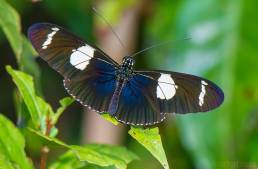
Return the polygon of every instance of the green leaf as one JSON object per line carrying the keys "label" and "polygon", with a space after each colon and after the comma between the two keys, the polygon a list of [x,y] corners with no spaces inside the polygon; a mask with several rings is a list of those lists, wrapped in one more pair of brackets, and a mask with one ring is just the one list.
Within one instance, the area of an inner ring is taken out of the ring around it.
{"label": "green leaf", "polygon": [[107,113],[102,113],[101,116],[106,120],[110,122],[115,125],[118,125],[119,123],[116,119],[109,114]]}
{"label": "green leaf", "polygon": [[129,129],[129,134],[141,144],[149,151],[150,151],[153,156],[160,162],[165,169],[169,169],[169,166],[166,157],[166,155],[163,148],[161,139],[159,134],[159,130],[158,127],[153,128],[149,128],[145,129],[136,127],[131,127],[130,131]]}
{"label": "green leaf", "polygon": [[79,161],[77,157],[72,150],[69,150],[58,158],[58,160],[54,162],[54,163],[50,165],[49,169],[116,169],[116,167],[112,166],[105,167],[88,163],[84,161]]}
{"label": "green leaf", "polygon": [[31,122],[30,114],[27,107],[22,98],[18,90],[15,90],[14,93],[14,103],[15,111],[17,115],[17,119],[16,124],[18,128],[23,128],[29,126],[29,125]]}
{"label": "green leaf", "polygon": [[83,162],[79,161],[77,157],[75,156],[74,152],[70,151],[67,152],[58,158],[58,160],[53,163],[49,168],[52,169],[80,169],[86,165],[85,162]]}
{"label": "green leaf", "polygon": [[87,165],[87,166],[82,169],[116,169],[116,167],[114,166],[110,166],[104,167],[96,165],[90,164]]}
{"label": "green leaf", "polygon": [[133,153],[127,150],[126,148],[117,146],[104,145],[94,144],[90,144],[92,145],[87,145],[83,147],[77,146],[72,146],[72,148],[74,152],[78,157],[80,161],[86,161],[90,163],[95,164],[102,166],[114,166],[118,169],[124,169],[126,168],[128,163],[129,163],[133,160],[138,159],[138,157]]}
{"label": "green leaf", "polygon": [[[125,169],[128,163],[129,163],[133,160],[138,159],[136,155],[125,148],[123,147],[106,145],[92,144],[87,145],[82,147],[73,145],[71,146],[66,144],[58,139],[43,135],[43,134],[33,129],[29,128],[30,129],[28,130],[37,135],[46,141],[47,141],[45,145],[49,143],[67,148],[71,150],[81,162],[87,162],[101,166],[105,167],[106,166],[116,166],[116,168],[121,169]],[[75,163],[72,159],[70,160],[72,161],[66,161],[68,168],[71,163]],[[62,164],[54,164],[59,166]],[[76,163],[77,164],[80,165],[80,163]]]}
{"label": "green leaf", "polygon": [[[0,113],[0,126],[1,130],[0,135],[0,154],[3,156],[0,156],[0,161],[4,158],[9,159],[7,160],[12,161],[13,164],[18,166],[18,168],[23,169],[31,169],[33,168],[26,156],[24,149],[25,147],[25,141],[22,134],[20,132],[13,124],[13,123],[6,118],[2,115]],[[8,167],[9,164],[5,164]],[[3,166],[4,165],[2,162],[1,162]]]}
{"label": "green leaf", "polygon": [[31,118],[35,126],[37,127],[40,125],[42,114],[43,113],[45,112],[47,106],[43,100],[36,96],[35,90],[34,87],[33,78],[30,76],[20,71],[15,70],[10,67],[11,66],[6,66],[6,68],[7,72],[11,75],[13,80],[18,88],[30,113]]}
{"label": "green leaf", "polygon": [[49,136],[53,138],[56,137],[59,131],[58,128],[54,127],[52,127],[50,132]]}
{"label": "green leaf", "polygon": [[5,0],[1,0],[0,7],[0,26],[5,34],[10,43],[13,49],[19,64],[22,49],[22,38],[21,33],[20,18],[18,14],[13,7],[8,4]]}
{"label": "green leaf", "polygon": [[47,146],[48,144],[49,143],[59,146],[69,149],[71,148],[71,147],[63,142],[56,138],[50,137],[43,134],[42,133],[31,128],[28,128],[28,130],[38,136],[43,139],[43,140],[46,144]]}
{"label": "green leaf", "polygon": [[36,86],[38,86],[37,90],[38,89],[39,89],[40,84],[39,80],[40,76],[40,71],[39,67],[36,62],[35,59],[37,58],[34,56],[38,56],[38,55],[34,49],[31,44],[23,34],[22,36],[22,50],[20,62],[19,64],[19,68],[23,71],[32,75],[34,78],[36,82]]}
{"label": "green leaf", "polygon": [[46,125],[45,121],[47,116],[50,117],[54,116],[54,113],[50,105],[41,98],[36,95],[33,79],[31,76],[23,72],[12,69],[10,66],[6,66],[6,68],[7,72],[11,75],[13,80],[18,88],[21,95],[29,111],[30,116],[32,120],[32,121],[36,128],[40,127],[42,132],[43,133],[44,133],[46,129]]}
{"label": "green leaf", "polygon": [[86,167],[80,169],[116,169],[116,167],[114,166],[107,166],[105,167],[97,165],[91,164],[87,164]]}
{"label": "green leaf", "polygon": [[53,114],[52,121],[53,125],[56,124],[59,118],[66,108],[74,102],[74,101],[75,100],[70,97],[66,97],[64,98],[59,101],[61,106],[62,107],[59,107],[54,115]]}
{"label": "green leaf", "polygon": [[10,5],[4,0],[0,0],[0,29],[2,29],[8,40],[13,50],[16,57],[16,59],[20,69],[33,75],[36,80],[36,81],[39,86],[39,79],[40,73],[39,68],[35,61],[35,57],[33,56],[37,56],[37,52],[34,49],[31,44],[23,34],[22,35],[21,28],[21,23],[19,15],[17,11]]}
{"label": "green leaf", "polygon": [[14,169],[14,168],[9,160],[2,154],[0,154],[0,169]]}

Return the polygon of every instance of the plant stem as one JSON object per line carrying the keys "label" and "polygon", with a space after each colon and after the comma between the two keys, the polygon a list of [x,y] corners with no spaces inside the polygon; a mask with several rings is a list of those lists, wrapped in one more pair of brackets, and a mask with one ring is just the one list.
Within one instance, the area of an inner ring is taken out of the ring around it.
{"label": "plant stem", "polygon": [[40,165],[40,169],[46,169],[46,166],[47,158],[49,150],[47,146],[43,146],[41,149],[41,156]]}
{"label": "plant stem", "polygon": [[[46,169],[47,157],[48,157],[49,149],[45,144],[41,149],[41,156],[40,165],[40,169]],[[47,116],[46,121],[46,129],[45,136],[49,136],[52,126],[51,121],[49,117],[50,116]]]}

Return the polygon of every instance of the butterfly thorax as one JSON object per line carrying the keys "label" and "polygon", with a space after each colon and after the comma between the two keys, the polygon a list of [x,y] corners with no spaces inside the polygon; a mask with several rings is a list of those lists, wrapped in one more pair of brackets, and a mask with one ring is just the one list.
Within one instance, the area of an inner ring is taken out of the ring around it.
{"label": "butterfly thorax", "polygon": [[124,58],[122,64],[117,71],[117,78],[120,79],[127,81],[128,80],[133,76],[134,72],[133,66],[134,64],[134,59],[132,57],[128,56],[127,56],[125,57]]}

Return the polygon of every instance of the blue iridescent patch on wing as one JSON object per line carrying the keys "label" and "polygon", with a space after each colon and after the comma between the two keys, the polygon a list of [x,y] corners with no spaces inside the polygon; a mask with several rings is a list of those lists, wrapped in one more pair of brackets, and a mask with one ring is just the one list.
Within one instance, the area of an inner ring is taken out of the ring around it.
{"label": "blue iridescent patch on wing", "polygon": [[122,91],[121,96],[122,102],[123,102],[128,105],[135,105],[133,106],[141,105],[146,99],[143,93],[145,89],[144,88],[144,87],[149,86],[150,82],[151,83],[153,82],[149,79],[143,76],[137,75],[135,75],[124,87],[124,88]]}
{"label": "blue iridescent patch on wing", "polygon": [[166,115],[161,113],[159,109],[158,104],[155,104],[156,97],[151,93],[149,92],[152,87],[156,86],[155,81],[154,81],[148,78],[138,74],[137,74],[131,78],[127,83],[122,90],[119,100],[119,103],[117,112],[114,116],[120,121],[128,124],[143,125],[152,125],[156,123],[160,122],[165,119]]}

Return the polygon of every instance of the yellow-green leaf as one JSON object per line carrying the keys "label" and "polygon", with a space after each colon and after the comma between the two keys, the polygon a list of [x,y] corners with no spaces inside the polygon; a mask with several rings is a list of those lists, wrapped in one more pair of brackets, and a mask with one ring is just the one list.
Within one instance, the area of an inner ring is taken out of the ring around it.
{"label": "yellow-green leaf", "polygon": [[[34,87],[33,78],[25,73],[20,71],[15,70],[10,66],[6,66],[6,69],[10,75],[11,75],[13,80],[18,88],[27,107],[30,113],[31,118],[34,124],[34,125],[38,127],[40,125],[42,112],[41,108],[46,107],[39,104],[39,100],[37,96],[36,95]],[[41,104],[43,103],[41,99]]]}
{"label": "yellow-green leaf", "polygon": [[0,130],[1,128],[0,137],[0,153],[3,157],[0,157],[0,163],[2,165],[6,165],[6,167],[10,167],[10,164],[6,161],[8,163],[4,164],[1,160],[5,159],[11,161],[13,165],[20,169],[31,169],[33,168],[31,164],[27,158],[24,150],[25,146],[25,141],[23,136],[20,132],[14,125],[13,123],[2,115],[0,113]]}
{"label": "yellow-green leaf", "polygon": [[21,33],[20,18],[18,14],[13,7],[8,4],[5,0],[0,0],[0,29],[1,27],[11,45],[12,48],[15,54],[18,61],[19,63],[22,50],[22,38]]}
{"label": "yellow-green leaf", "polygon": [[145,129],[141,128],[131,127],[130,131],[129,129],[129,134],[147,149],[162,165],[165,169],[169,169],[169,166],[167,160],[166,155],[163,148],[161,138],[159,134],[159,130],[158,127],[153,128],[149,128]]}
{"label": "yellow-green leaf", "polygon": [[[84,146],[68,145],[58,139],[43,135],[43,134],[35,130],[31,129],[29,129],[31,132],[37,135],[46,141],[46,145],[54,144],[55,145],[61,146],[65,148],[70,149],[78,159],[79,161],[76,162],[75,163],[74,159],[69,159],[73,161],[66,161],[68,169],[71,164],[71,163],[81,165],[81,163],[77,163],[80,161],[83,162],[86,162],[94,164],[105,167],[106,166],[114,166],[118,169],[124,169],[126,168],[128,163],[129,163],[133,160],[138,159],[138,158],[135,154],[123,147],[98,144],[89,144]],[[58,164],[59,167],[62,164]],[[67,157],[66,160],[68,160]]]}
{"label": "yellow-green leaf", "polygon": [[36,55],[37,57],[37,53],[34,49],[31,44],[23,34],[22,35],[21,28],[21,23],[19,15],[17,11],[9,4],[4,0],[0,0],[0,29],[2,29],[8,40],[16,57],[16,59],[20,69],[33,75],[36,79],[38,83],[38,81],[40,73],[38,66],[34,59]]}
{"label": "yellow-green leaf", "polygon": [[90,163],[105,167],[106,166],[114,166],[118,169],[126,169],[128,162],[129,164],[132,160],[139,159],[136,155],[125,148],[123,147],[106,145],[94,144],[90,144],[82,147],[78,146],[71,146],[73,151],[78,157],[80,161],[86,161]]}
{"label": "yellow-green leaf", "polygon": [[67,152],[58,158],[58,160],[53,163],[49,168],[52,169],[80,169],[86,165],[85,162],[83,162],[79,161],[77,157],[75,156],[74,152],[70,151]]}
{"label": "yellow-green leaf", "polygon": [[0,169],[14,169],[14,167],[13,167],[11,162],[6,158],[7,157],[2,154],[0,154]]}
{"label": "yellow-green leaf", "polygon": [[109,114],[108,113],[104,113],[100,115],[106,120],[110,122],[115,125],[118,125],[119,123],[116,119]]}
{"label": "yellow-green leaf", "polygon": [[45,141],[46,141],[46,144],[50,143],[55,145],[60,146],[65,148],[70,149],[70,146],[66,144],[62,141],[59,140],[59,139],[47,136],[38,131],[35,130],[31,128],[29,128],[29,131],[35,134]]}

